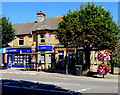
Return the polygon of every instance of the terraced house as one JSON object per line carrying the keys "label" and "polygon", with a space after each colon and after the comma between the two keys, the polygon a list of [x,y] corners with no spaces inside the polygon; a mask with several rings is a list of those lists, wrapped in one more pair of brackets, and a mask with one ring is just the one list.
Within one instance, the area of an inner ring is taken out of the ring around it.
{"label": "terraced house", "polygon": [[65,63],[64,65],[62,61],[66,55],[67,52],[65,51],[69,51],[69,53],[73,53],[74,51],[74,49],[70,48],[67,50],[63,47],[65,46],[60,45],[59,41],[55,36],[54,31],[57,31],[57,26],[60,21],[61,19],[62,21],[62,16],[54,17],[45,18],[46,15],[41,11],[39,11],[38,13],[37,11],[37,16],[38,20],[34,22],[20,23],[13,25],[13,26],[15,29],[16,36],[14,40],[11,43],[11,47],[10,47],[6,49],[7,57],[7,63],[12,63],[12,66],[17,67],[24,67],[25,65],[26,64],[37,63],[41,62],[43,69],[46,69],[51,68],[51,64],[53,60],[51,59],[53,58],[52,55],[55,54],[54,59],[56,59],[56,62],[60,63],[57,61],[61,60],[61,62],[58,67],[61,68],[65,67]]}

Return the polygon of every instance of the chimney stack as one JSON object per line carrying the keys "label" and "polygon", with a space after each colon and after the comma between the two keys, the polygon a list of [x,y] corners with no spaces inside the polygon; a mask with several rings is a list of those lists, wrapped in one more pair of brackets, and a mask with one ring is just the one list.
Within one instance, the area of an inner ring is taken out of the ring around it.
{"label": "chimney stack", "polygon": [[38,18],[37,22],[39,22],[43,21],[45,16],[47,16],[43,13],[45,12],[39,11],[37,13],[37,18]]}

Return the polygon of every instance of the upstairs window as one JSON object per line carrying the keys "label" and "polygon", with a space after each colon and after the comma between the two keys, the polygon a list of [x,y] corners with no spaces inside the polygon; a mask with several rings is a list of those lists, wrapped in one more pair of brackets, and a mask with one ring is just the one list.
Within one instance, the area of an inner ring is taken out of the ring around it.
{"label": "upstairs window", "polygon": [[19,45],[24,45],[24,39],[25,38],[21,37],[19,39]]}
{"label": "upstairs window", "polygon": [[41,44],[45,44],[45,34],[41,34],[40,37],[40,42]]}
{"label": "upstairs window", "polygon": [[48,43],[51,44],[51,39],[52,41],[51,37],[51,34],[49,34],[49,39]]}

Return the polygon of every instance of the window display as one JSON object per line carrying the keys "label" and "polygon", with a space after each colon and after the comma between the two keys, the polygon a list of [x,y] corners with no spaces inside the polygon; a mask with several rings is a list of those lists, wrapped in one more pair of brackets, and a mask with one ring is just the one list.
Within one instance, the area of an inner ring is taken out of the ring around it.
{"label": "window display", "polygon": [[41,59],[41,63],[45,63],[45,54],[41,54],[40,61]]}
{"label": "window display", "polygon": [[24,65],[24,62],[28,64],[30,62],[29,55],[23,55],[15,54],[14,59],[15,66],[16,65]]}

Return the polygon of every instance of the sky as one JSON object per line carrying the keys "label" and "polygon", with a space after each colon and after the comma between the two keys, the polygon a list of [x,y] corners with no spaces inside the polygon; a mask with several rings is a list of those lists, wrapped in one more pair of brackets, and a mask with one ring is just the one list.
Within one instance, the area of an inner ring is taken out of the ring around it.
{"label": "sky", "polygon": [[[68,10],[70,9],[74,11],[75,8],[79,8],[81,4],[86,4],[86,2],[2,2],[2,16],[6,16],[9,17],[9,18],[12,23],[13,24],[20,23],[33,22],[37,20],[37,15],[35,14],[39,11],[43,11],[46,15],[46,17],[50,17],[61,16],[67,14]],[[113,19],[117,24],[118,20],[118,2],[94,2],[96,5],[101,6],[99,5],[104,5],[104,7],[106,11],[110,11],[111,12],[111,16],[113,16]]]}

